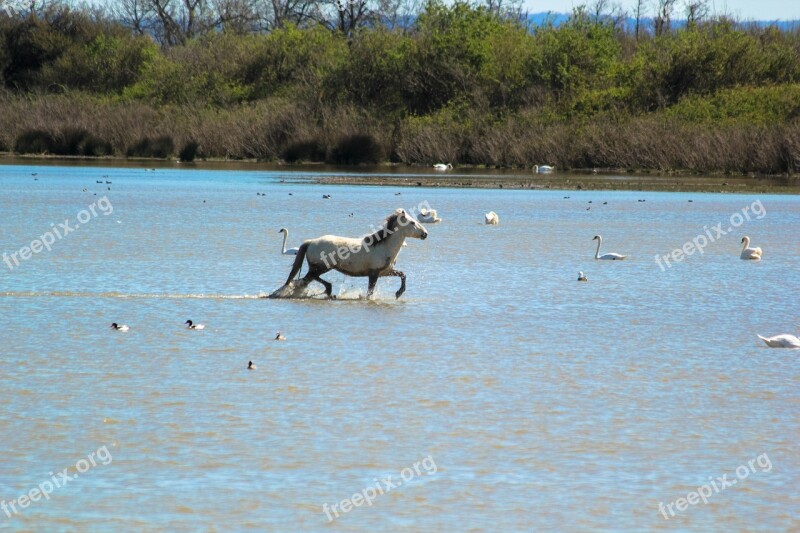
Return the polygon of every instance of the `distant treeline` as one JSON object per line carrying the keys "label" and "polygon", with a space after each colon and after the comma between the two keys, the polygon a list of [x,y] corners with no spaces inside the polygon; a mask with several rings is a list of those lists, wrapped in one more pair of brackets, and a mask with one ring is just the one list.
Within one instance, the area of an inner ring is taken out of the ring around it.
{"label": "distant treeline", "polygon": [[800,31],[707,17],[703,0],[691,3],[680,26],[672,22],[675,0],[658,0],[658,10],[646,20],[639,0],[633,30],[622,11],[603,0],[575,9],[566,23],[531,26],[517,5],[427,2],[416,10],[402,9],[400,1],[355,0],[323,3],[296,0],[208,2],[201,1],[123,0],[104,10],[55,2],[23,12],[0,12],[0,151],[90,156],[244,158],[353,164],[389,161],[419,164],[438,162],[514,167],[549,164],[562,168],[608,167],[711,172],[793,173],[800,165]]}

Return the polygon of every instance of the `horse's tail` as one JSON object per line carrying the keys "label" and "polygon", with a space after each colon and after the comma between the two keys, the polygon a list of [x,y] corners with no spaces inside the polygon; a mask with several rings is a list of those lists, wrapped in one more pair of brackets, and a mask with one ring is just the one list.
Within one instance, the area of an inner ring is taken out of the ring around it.
{"label": "horse's tail", "polygon": [[308,245],[307,243],[303,243],[299,248],[291,271],[285,284],[287,284],[294,280],[298,274],[302,267],[303,262],[305,258]]}

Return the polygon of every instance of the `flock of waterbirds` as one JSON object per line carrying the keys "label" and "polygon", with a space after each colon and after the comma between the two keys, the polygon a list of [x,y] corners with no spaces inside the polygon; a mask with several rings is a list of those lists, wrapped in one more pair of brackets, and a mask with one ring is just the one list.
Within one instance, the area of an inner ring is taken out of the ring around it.
{"label": "flock of waterbirds", "polygon": [[[769,347],[774,348],[787,348],[800,349],[800,338],[790,334],[783,334],[770,337],[757,336]],[[763,253],[761,247],[750,247],[750,236],[744,236],[741,241],[742,245],[740,259],[744,260],[761,261]],[[603,239],[601,235],[595,235],[591,240],[597,240],[597,247],[595,255],[595,260],[624,260],[629,256],[616,253],[599,254]],[[420,222],[427,223],[437,223],[442,221],[436,210],[421,210],[419,217]],[[297,255],[299,250],[297,247],[287,249],[288,229],[282,228],[278,231],[283,234],[283,240],[281,254],[286,255]],[[492,211],[484,214],[484,222],[488,225],[499,225],[500,217],[496,212]],[[534,173],[552,173],[556,168],[546,165],[536,165],[532,168]],[[185,323],[186,329],[195,330],[203,330],[206,326],[202,324],[195,324],[188,319]],[[110,327],[116,331],[125,332],[130,331],[130,326],[113,322]],[[453,169],[452,164],[438,163],[432,166],[435,170],[444,171]],[[588,278],[583,271],[579,271],[577,281],[582,282],[587,282]],[[282,341],[286,338],[279,331],[274,340]],[[256,366],[249,360],[247,370],[256,370]],[[96,180],[96,184],[113,184],[108,180]],[[331,194],[324,194],[322,199],[332,199]],[[38,173],[31,173],[36,181]],[[144,169],[152,172],[156,169]],[[105,174],[102,178],[109,178]],[[645,202],[643,198],[638,202]],[[261,196],[266,194],[256,193]],[[569,199],[570,195],[563,198]],[[607,201],[602,203],[607,206]]]}
{"label": "flock of waterbirds", "polygon": [[[184,324],[188,330],[203,330],[206,326],[202,324],[196,324],[191,320],[187,320]],[[111,329],[121,332],[128,332],[131,328],[127,325],[114,322],[110,326]],[[286,336],[279,330],[273,340],[280,341],[286,341]],[[255,364],[249,360],[247,368],[249,370],[256,370],[257,368]]]}
{"label": "flock of waterbirds", "polygon": [[[785,334],[772,337],[757,336],[762,340],[770,347],[775,348],[795,348],[800,349],[800,339],[793,335]],[[753,261],[761,261],[763,252],[760,247],[750,247],[750,236],[744,236],[741,240],[742,248],[739,259]],[[618,261],[628,259],[627,255],[612,252],[600,254],[603,237],[599,234],[590,239],[598,241],[594,260]],[[425,223],[437,223],[442,221],[435,209],[423,209],[418,216],[418,221]],[[299,248],[285,248],[288,237],[288,229],[282,227],[278,232],[283,234],[283,239],[281,253],[285,255],[297,255]],[[491,211],[484,214],[484,224],[496,226],[500,224],[500,217],[496,212]],[[577,282],[589,282],[588,278],[583,271],[579,271]],[[438,164],[433,166],[438,170],[449,170],[453,165]],[[546,172],[551,172],[553,167],[543,167],[547,168]],[[538,167],[537,172],[542,172],[542,167]],[[639,199],[638,202],[645,202],[645,199]],[[564,199],[569,199],[569,196],[564,196]],[[607,205],[608,201],[602,204]]]}

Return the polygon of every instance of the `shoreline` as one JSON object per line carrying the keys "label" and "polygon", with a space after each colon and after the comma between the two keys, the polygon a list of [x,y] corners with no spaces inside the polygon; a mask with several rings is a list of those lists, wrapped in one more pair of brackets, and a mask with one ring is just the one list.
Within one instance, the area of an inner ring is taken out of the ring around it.
{"label": "shoreline", "polygon": [[534,175],[530,169],[499,169],[482,166],[466,165],[444,172],[427,167],[397,163],[341,166],[318,163],[298,163],[266,162],[255,160],[207,159],[184,162],[174,159],[158,159],[115,157],[88,157],[49,155],[19,155],[0,151],[0,165],[23,165],[28,164],[125,167],[132,168],[284,171],[291,173],[313,172],[323,174],[319,176],[285,176],[290,181],[326,185],[384,186],[529,190],[586,190],[737,193],[800,194],[800,175],[745,175],[693,174],[681,171],[666,173],[643,169],[632,172],[613,169],[583,169]]}
{"label": "shoreline", "polygon": [[576,172],[540,175],[498,176],[460,174],[445,176],[422,175],[389,177],[383,176],[323,176],[300,180],[325,185],[350,185],[455,188],[531,190],[634,191],[736,193],[800,194],[800,180],[795,178],[765,177],[761,178],[690,176],[623,176],[612,174],[582,174]]}

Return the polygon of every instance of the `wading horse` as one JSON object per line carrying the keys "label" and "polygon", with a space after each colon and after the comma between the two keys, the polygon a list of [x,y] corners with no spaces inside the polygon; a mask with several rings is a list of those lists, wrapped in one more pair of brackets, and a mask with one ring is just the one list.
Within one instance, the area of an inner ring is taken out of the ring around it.
{"label": "wading horse", "polygon": [[[425,239],[428,234],[425,228],[412,216],[402,209],[397,209],[387,217],[379,230],[360,239],[328,235],[304,241],[300,247],[285,285],[270,295],[270,297],[284,297],[293,293],[294,289],[305,287],[312,281],[317,281],[324,285],[326,296],[331,297],[333,285],[319,277],[332,269],[349,276],[360,277],[368,277],[368,298],[372,297],[378,278],[388,276],[399,276],[402,284],[395,295],[398,299],[405,290],[406,275],[394,268],[398,254],[406,238]],[[308,262],[308,273],[295,284],[295,278],[300,271],[304,260]]]}

